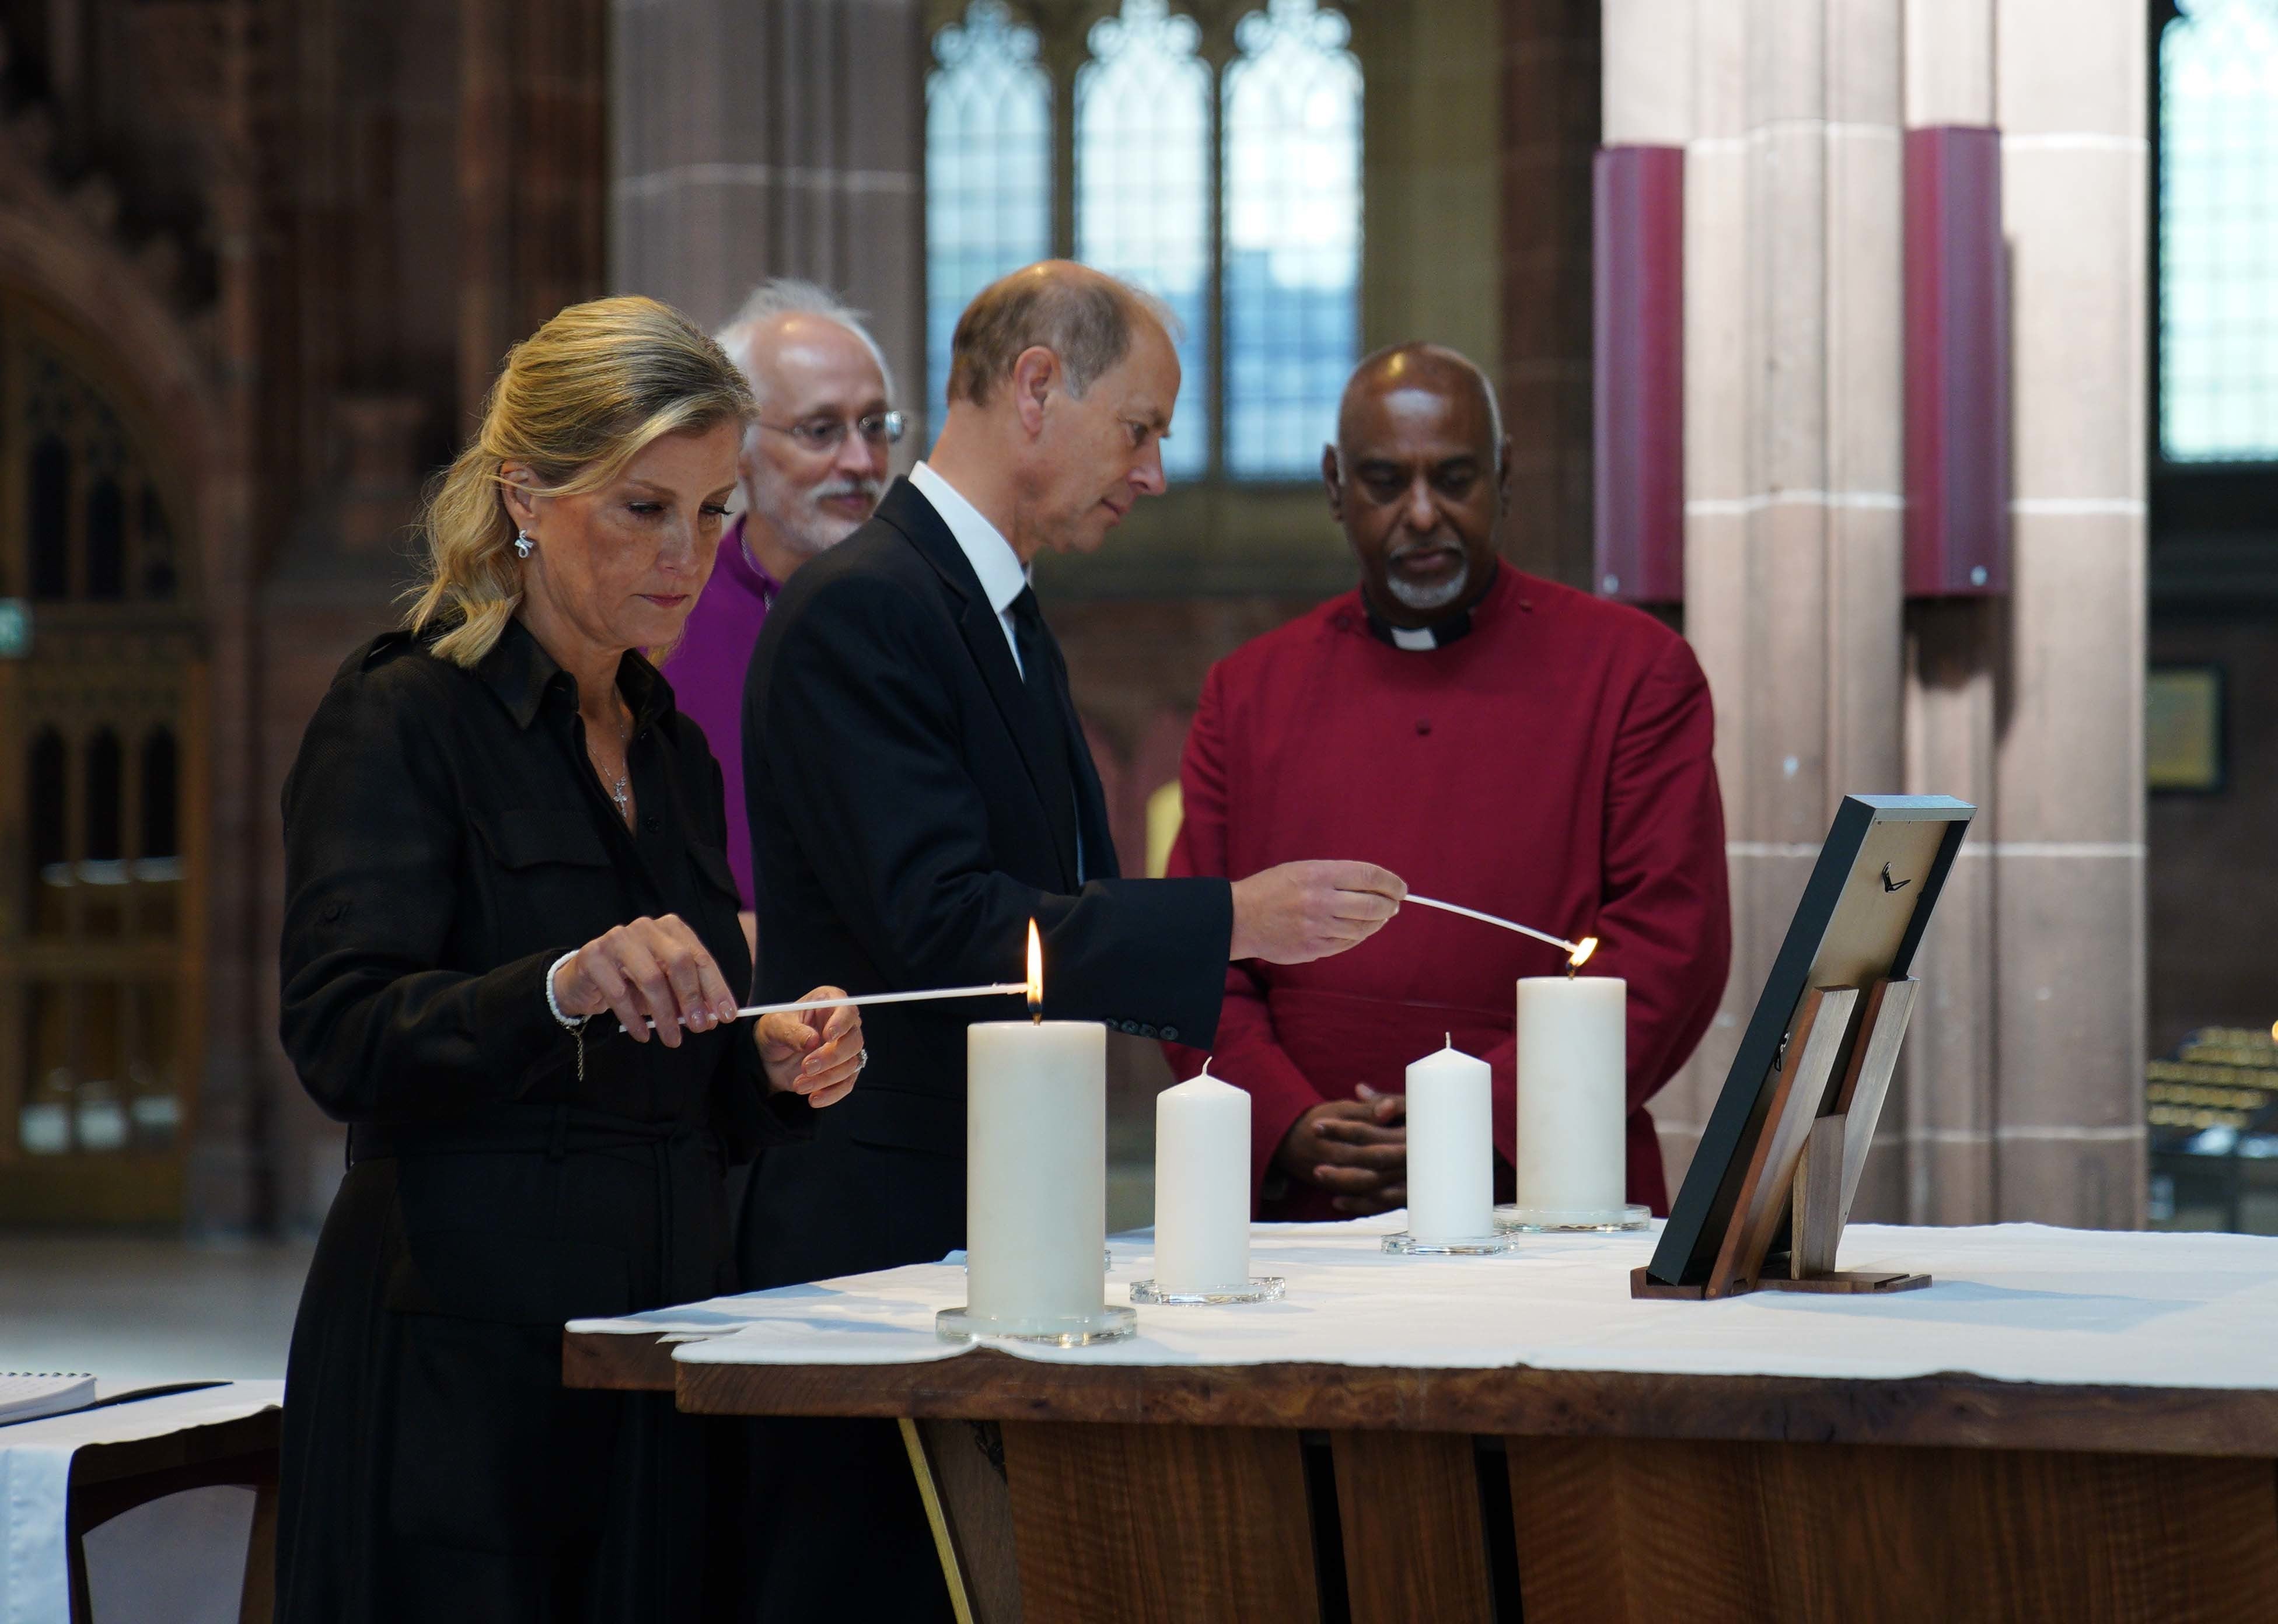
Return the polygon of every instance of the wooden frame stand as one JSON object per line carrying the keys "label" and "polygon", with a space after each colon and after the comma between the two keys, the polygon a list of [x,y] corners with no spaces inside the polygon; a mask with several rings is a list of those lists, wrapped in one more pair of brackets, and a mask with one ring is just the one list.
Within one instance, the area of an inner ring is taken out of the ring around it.
{"label": "wooden frame stand", "polygon": [[[1633,1298],[1703,1300],[1734,1296],[1757,1290],[1879,1293],[1927,1287],[1931,1277],[1925,1274],[1845,1272],[1834,1269],[1838,1244],[1854,1200],[1920,983],[1908,978],[1875,981],[1862,997],[1859,987],[1816,987],[1805,995],[1783,1052],[1764,1123],[1743,1178],[1713,1270],[1704,1284],[1671,1285],[1652,1279],[1643,1267],[1632,1271]],[[1859,1026],[1838,1086],[1833,1074],[1855,1014]],[[1785,1230],[1788,1247],[1784,1263],[1774,1250]]]}

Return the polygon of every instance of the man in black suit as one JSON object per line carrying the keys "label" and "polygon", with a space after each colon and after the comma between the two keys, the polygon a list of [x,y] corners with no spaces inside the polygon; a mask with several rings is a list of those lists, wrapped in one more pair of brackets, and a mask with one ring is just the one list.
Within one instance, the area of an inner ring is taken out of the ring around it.
{"label": "man in black suit", "polygon": [[[870,522],[799,573],[768,616],[747,674],[743,735],[765,1000],[794,997],[820,980],[878,992],[1020,980],[1029,919],[1043,930],[1047,1016],[1104,1021],[1128,1034],[1210,1047],[1229,960],[1302,963],[1355,946],[1393,915],[1405,889],[1397,877],[1365,862],[1291,863],[1242,879],[1120,880],[1098,779],[1075,717],[1063,660],[1026,578],[1038,553],[1094,551],[1138,499],[1165,490],[1160,455],[1180,379],[1166,312],[1144,294],[1082,265],[1050,261],[1009,275],[975,299],[953,336],[947,419],[929,460],[890,489]],[[865,1017],[872,1065],[860,1087],[820,1123],[813,1144],[762,1158],[747,1195],[739,1247],[746,1287],[768,1286],[936,1259],[964,1242],[965,1027],[1021,1012],[1009,1000],[880,1006]],[[762,1618],[947,1616],[897,1430],[883,1423],[807,1422],[764,1429]]]}

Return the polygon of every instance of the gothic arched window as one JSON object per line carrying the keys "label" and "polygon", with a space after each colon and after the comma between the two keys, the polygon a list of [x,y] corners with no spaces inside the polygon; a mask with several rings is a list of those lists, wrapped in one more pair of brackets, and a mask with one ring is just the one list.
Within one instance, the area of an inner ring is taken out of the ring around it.
{"label": "gothic arched window", "polygon": [[1361,76],[1357,60],[1345,49],[1350,27],[1342,15],[1318,11],[1312,0],[1273,0],[1269,10],[1245,17],[1236,29],[1239,55],[1225,72],[1225,340],[1227,355],[1226,460],[1236,476],[1305,477],[1316,465],[1357,348],[1361,205],[1360,149]]}
{"label": "gothic arched window", "polygon": [[1208,295],[1212,268],[1211,206],[1212,72],[1198,53],[1200,29],[1192,18],[1168,13],[1164,0],[1126,0],[1120,15],[1099,20],[1089,32],[1090,58],[1075,80],[1076,248],[1078,258],[1147,288],[1168,302],[1183,329],[1177,346],[1183,375],[1172,436],[1162,449],[1166,473],[1191,478],[1208,466],[1210,451]]}
{"label": "gothic arched window", "polygon": [[180,854],[179,753],[172,730],[163,726],[152,730],[144,742],[141,753],[141,813],[138,857],[146,859],[175,858]]}
{"label": "gothic arched window", "polygon": [[69,449],[57,437],[43,437],[33,449],[30,459],[27,517],[32,596],[40,599],[66,599],[71,593],[69,515],[72,457]]}
{"label": "gothic arched window", "polygon": [[2278,0],[2180,0],[2179,15],[2165,26],[2160,42],[2160,444],[2169,461],[2278,461]]}
{"label": "gothic arched window", "polygon": [[1165,467],[1181,481],[1212,471],[1243,479],[1305,479],[1333,429],[1335,398],[1358,347],[1362,75],[1342,11],[1311,0],[1272,0],[1197,9],[1234,24],[1230,36],[1188,14],[1193,0],[1122,0],[1118,12],[1076,31],[1087,9],[974,0],[959,22],[938,31],[928,98],[929,376],[938,424],[953,323],[970,297],[996,275],[1057,250],[1123,276],[1163,298],[1181,319],[1181,388]]}
{"label": "gothic arched window", "polygon": [[934,39],[936,64],[927,83],[927,332],[930,426],[937,431],[944,412],[951,343],[957,318],[975,294],[1005,272],[1049,255],[1051,248],[1051,83],[1039,61],[1036,31],[1013,21],[1001,0],[975,0],[961,23],[942,29]]}
{"label": "gothic arched window", "polygon": [[87,596],[95,600],[121,599],[126,594],[126,543],[124,499],[117,479],[106,474],[94,483],[88,493],[87,510]]}

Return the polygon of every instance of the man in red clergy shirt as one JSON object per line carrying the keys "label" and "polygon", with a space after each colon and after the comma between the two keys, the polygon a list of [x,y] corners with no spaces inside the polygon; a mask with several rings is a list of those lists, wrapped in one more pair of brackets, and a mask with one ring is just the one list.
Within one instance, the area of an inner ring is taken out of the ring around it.
{"label": "man in red clergy shirt", "polygon": [[[1404,345],[1369,356],[1350,377],[1322,465],[1330,507],[1357,556],[1361,586],[1239,650],[1209,672],[1181,761],[1183,820],[1169,873],[1236,876],[1326,851],[1351,852],[1403,874],[1414,890],[1600,945],[1587,972],[1627,980],[1628,1198],[1666,1213],[1665,1173],[1647,1102],[1691,1053],[1711,1018],[1727,979],[1731,927],[1709,691],[1687,643],[1648,615],[1517,571],[1498,559],[1495,530],[1508,506],[1508,446],[1490,383],[1467,358],[1432,345]],[[1562,953],[1523,936],[1421,908],[1405,908],[1371,941],[1339,957],[1288,967],[1249,961],[1231,965],[1212,1071],[1252,1095],[1253,1187],[1262,1217],[1311,1220],[1387,1209],[1405,1203],[1404,1065],[1452,1039],[1492,1064],[1499,1198],[1508,1200],[1515,1151],[1515,980],[1562,970]],[[1201,1053],[1166,1045],[1181,1076],[1200,1069]]]}

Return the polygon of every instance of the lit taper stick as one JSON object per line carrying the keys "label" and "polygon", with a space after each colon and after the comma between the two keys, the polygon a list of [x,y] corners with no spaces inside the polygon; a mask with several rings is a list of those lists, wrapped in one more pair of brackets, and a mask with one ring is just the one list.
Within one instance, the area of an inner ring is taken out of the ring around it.
{"label": "lit taper stick", "polygon": [[[737,1019],[754,1018],[775,1013],[787,1013],[845,1007],[1001,995],[1026,995],[1033,1018],[1041,1019],[1041,955],[1036,927],[1033,919],[1029,926],[1028,951],[1029,980],[1019,982],[1005,982],[935,989],[844,996],[836,998],[749,1006],[736,1010]],[[645,1024],[653,1031],[656,1025],[653,1019]],[[618,1032],[629,1030],[620,1022]]]}
{"label": "lit taper stick", "polygon": [[1420,896],[1411,892],[1404,899],[1405,903],[1423,905],[1521,934],[1567,951],[1570,970],[1578,969],[1594,954],[1600,943],[1596,936],[1585,936],[1579,942],[1568,941],[1517,922],[1456,904]]}

